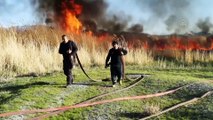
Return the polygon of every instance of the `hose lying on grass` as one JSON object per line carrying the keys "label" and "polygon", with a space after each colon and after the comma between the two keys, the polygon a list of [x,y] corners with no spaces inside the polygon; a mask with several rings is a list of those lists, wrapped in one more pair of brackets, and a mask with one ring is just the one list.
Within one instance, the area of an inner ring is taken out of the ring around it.
{"label": "hose lying on grass", "polygon": [[[91,102],[99,98],[100,98],[110,95],[120,92],[127,90],[135,86],[142,81],[144,77],[142,75],[141,77],[136,79],[136,80],[137,81],[132,84],[122,89],[120,89],[110,92],[99,95],[87,100],[80,103],[77,104],[82,104]],[[46,118],[50,116],[59,114],[67,110],[61,110],[59,111],[55,111],[48,113],[47,114],[36,117],[35,119],[39,119],[38,120],[42,118]]]}
{"label": "hose lying on grass", "polygon": [[[177,91],[178,90],[182,89],[184,87],[189,86],[187,85],[185,86],[183,86],[175,89],[160,93],[153,94],[140,96],[126,97],[117,98],[113,99],[107,100],[98,101],[90,103],[85,103],[77,104],[72,107],[76,108],[75,107],[79,108],[81,107],[85,107],[92,106],[100,104],[104,104],[118,101],[131,100],[141,99],[145,99],[155,97],[163,96],[169,94],[171,94]],[[55,115],[54,113],[50,114],[52,113],[48,114],[34,118],[35,119],[30,119],[33,120],[38,120],[46,118],[50,116],[51,115]],[[60,113],[62,111],[63,112],[74,108],[69,108],[70,107],[66,108],[61,110],[59,110]],[[58,111],[55,112],[56,114]]]}
{"label": "hose lying on grass", "polygon": [[146,120],[151,118],[156,117],[170,111],[178,108],[182,106],[184,106],[190,104],[199,100],[213,93],[213,91],[209,91],[207,92],[199,98],[194,98],[192,99],[181,103],[171,107],[165,110],[164,110],[161,112],[151,115],[141,119],[139,120]]}
{"label": "hose lying on grass", "polygon": [[87,107],[96,105],[108,103],[120,101],[129,100],[145,99],[149,98],[162,96],[166,95],[171,94],[183,88],[184,87],[186,87],[190,85],[185,85],[183,86],[182,86],[178,88],[164,92],[152,94],[139,96],[132,96],[128,97],[114,98],[114,99],[98,101],[90,103],[84,103],[75,105],[59,107],[55,108],[42,109],[36,110],[28,110],[13,112],[4,113],[0,114],[0,117],[3,117],[15,115],[20,115],[29,114],[45,112],[50,112],[63,110],[63,111],[72,109],[77,108]]}

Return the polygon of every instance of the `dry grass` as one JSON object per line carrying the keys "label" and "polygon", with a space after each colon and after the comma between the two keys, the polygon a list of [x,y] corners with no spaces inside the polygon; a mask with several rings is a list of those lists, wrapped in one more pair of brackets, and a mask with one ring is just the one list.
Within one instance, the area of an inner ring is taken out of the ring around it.
{"label": "dry grass", "polygon": [[[58,71],[62,70],[62,56],[58,52],[58,48],[61,41],[61,34],[65,34],[59,30],[52,28],[44,26],[31,26],[33,27],[19,28],[7,28],[9,29],[0,28],[0,48],[1,46],[0,53],[1,51],[0,58],[0,77],[7,77],[25,74],[33,73],[40,74],[54,71]],[[97,65],[103,65],[106,57],[108,46],[107,42],[97,42],[98,38],[86,35],[87,34],[78,35],[68,34],[71,40],[75,40],[79,48],[78,54],[80,58],[82,63],[84,66]]]}
{"label": "dry grass", "polygon": [[147,52],[146,50],[142,49],[133,49],[129,50],[128,58],[127,56],[126,58],[127,64],[132,64],[147,65],[152,64],[154,61],[153,57],[151,52]]}
{"label": "dry grass", "polygon": [[[36,73],[38,74],[62,70],[62,56],[58,52],[58,48],[61,41],[61,35],[65,33],[57,29],[45,26],[30,26],[32,27],[12,28],[4,29],[6,28],[0,28],[0,76],[3,77],[13,76],[32,73]],[[78,35],[74,34],[67,34],[71,39],[75,40],[79,48],[78,54],[84,66],[89,66],[104,65],[106,56],[108,51],[111,46],[111,42],[112,38],[109,36],[101,39],[96,37],[85,34]],[[151,66],[155,62],[153,55],[156,53],[146,51],[142,49],[130,49],[128,54],[125,58],[127,64],[146,65]],[[177,55],[176,59],[188,63],[192,63],[196,61],[207,62],[213,61],[213,53],[211,52],[208,53],[204,52],[196,52],[186,51],[185,54]],[[165,68],[168,66],[164,60],[158,60],[159,66]]]}
{"label": "dry grass", "polygon": [[150,104],[146,104],[143,109],[144,111],[145,116],[146,115],[150,115],[155,114],[159,112],[160,112],[160,108],[159,105]]}
{"label": "dry grass", "polygon": [[[59,61],[61,61],[60,57],[57,53],[57,48],[51,48],[50,46],[46,45],[40,45],[40,47],[35,46],[34,42],[24,45],[15,41],[10,41],[10,43],[5,45],[2,47],[0,48],[3,48],[0,57],[1,65],[0,65],[2,69],[1,70],[2,74],[12,73],[17,74],[25,74],[34,72],[37,73],[42,73],[49,72],[55,70],[59,70],[60,66]],[[7,71],[7,73],[3,73],[6,71]]]}
{"label": "dry grass", "polygon": [[176,59],[181,61],[183,62],[187,62],[185,63],[191,64],[195,62],[200,62],[205,63],[212,62],[213,60],[213,52],[211,51],[185,51],[184,56],[183,54],[180,58],[176,58]]}
{"label": "dry grass", "polygon": [[0,31],[1,41],[0,45],[1,49],[0,60],[0,76],[1,76],[5,77],[18,75],[32,73],[39,73],[37,74],[49,72],[57,70],[60,70],[61,66],[61,62],[60,64],[61,59],[58,53],[59,36],[59,32],[51,28],[39,26],[34,26],[36,27],[26,28],[13,28],[5,29],[1,28]]}

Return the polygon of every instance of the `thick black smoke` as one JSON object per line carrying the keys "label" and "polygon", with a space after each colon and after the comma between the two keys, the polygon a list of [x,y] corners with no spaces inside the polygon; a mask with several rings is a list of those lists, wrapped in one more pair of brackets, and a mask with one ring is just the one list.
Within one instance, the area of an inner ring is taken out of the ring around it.
{"label": "thick black smoke", "polygon": [[127,30],[131,32],[139,33],[143,32],[143,26],[139,24],[136,24],[134,25]]}
{"label": "thick black smoke", "polygon": [[[111,32],[120,32],[126,30],[128,30],[128,20],[129,20],[128,16],[125,17],[113,14],[109,15],[106,15],[106,12],[108,5],[104,0],[38,0],[39,8],[38,10],[41,15],[46,18],[45,22],[48,24],[53,22],[58,23],[64,22],[63,17],[64,6],[68,7],[70,11],[74,11],[75,12],[74,6],[72,6],[72,2],[82,7],[82,13],[77,16],[79,20],[83,23],[83,25],[85,28],[85,30],[90,30],[94,32],[98,32],[99,29]],[[133,28],[129,30],[131,30],[135,29],[137,28]],[[136,30],[138,32],[143,30]]]}
{"label": "thick black smoke", "polygon": [[197,25],[199,29],[200,29],[202,34],[208,34],[213,27],[213,25],[210,21],[210,18],[205,18],[207,19],[203,20],[202,19],[198,21]]}

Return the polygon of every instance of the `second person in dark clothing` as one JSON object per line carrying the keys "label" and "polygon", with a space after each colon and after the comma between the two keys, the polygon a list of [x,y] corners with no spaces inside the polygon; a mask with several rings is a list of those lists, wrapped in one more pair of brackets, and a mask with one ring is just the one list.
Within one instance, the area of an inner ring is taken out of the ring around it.
{"label": "second person in dark clothing", "polygon": [[71,85],[73,83],[73,79],[72,70],[74,64],[74,60],[76,53],[78,50],[77,46],[74,41],[68,39],[66,35],[62,35],[62,41],[59,48],[59,53],[63,55],[63,68],[64,74],[65,74],[67,78],[66,77],[67,85],[66,83],[67,87]]}
{"label": "second person in dark clothing", "polygon": [[111,78],[113,86],[114,88],[117,81],[118,82],[120,83],[118,84],[122,84],[121,78],[123,73],[123,69],[124,65],[122,64],[124,64],[122,58],[123,60],[122,56],[127,54],[127,50],[122,48],[119,48],[119,45],[117,41],[113,41],[112,44],[113,48],[110,49],[106,58],[105,67],[106,68],[110,65]]}

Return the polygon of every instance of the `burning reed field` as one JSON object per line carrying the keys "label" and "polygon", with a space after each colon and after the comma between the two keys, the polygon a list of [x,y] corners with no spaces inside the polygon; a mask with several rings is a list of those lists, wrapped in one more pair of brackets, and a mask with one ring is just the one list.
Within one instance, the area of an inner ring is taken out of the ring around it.
{"label": "burning reed field", "polygon": [[[7,28],[9,29],[1,28],[0,30],[1,38],[0,71],[1,81],[5,79],[17,76],[30,75],[36,75],[54,72],[55,71],[61,71],[62,65],[62,57],[58,53],[59,45],[61,41],[61,36],[63,32],[57,29],[51,27],[43,26],[31,26],[33,27]],[[157,36],[145,34],[125,33],[119,33],[126,38],[124,40],[128,49],[128,55],[129,56],[125,57],[126,65],[137,65],[146,68],[171,68],[176,69],[180,68],[191,69],[208,68],[212,68],[213,64],[213,36],[195,36],[187,35],[183,36],[179,35]],[[104,66],[107,53],[111,46],[111,42],[114,36],[109,34],[104,34],[100,36],[94,36],[87,33],[82,33],[80,34],[72,34],[68,35],[70,39],[75,40],[79,48],[78,54],[81,60],[82,64],[88,67],[95,66]]]}

